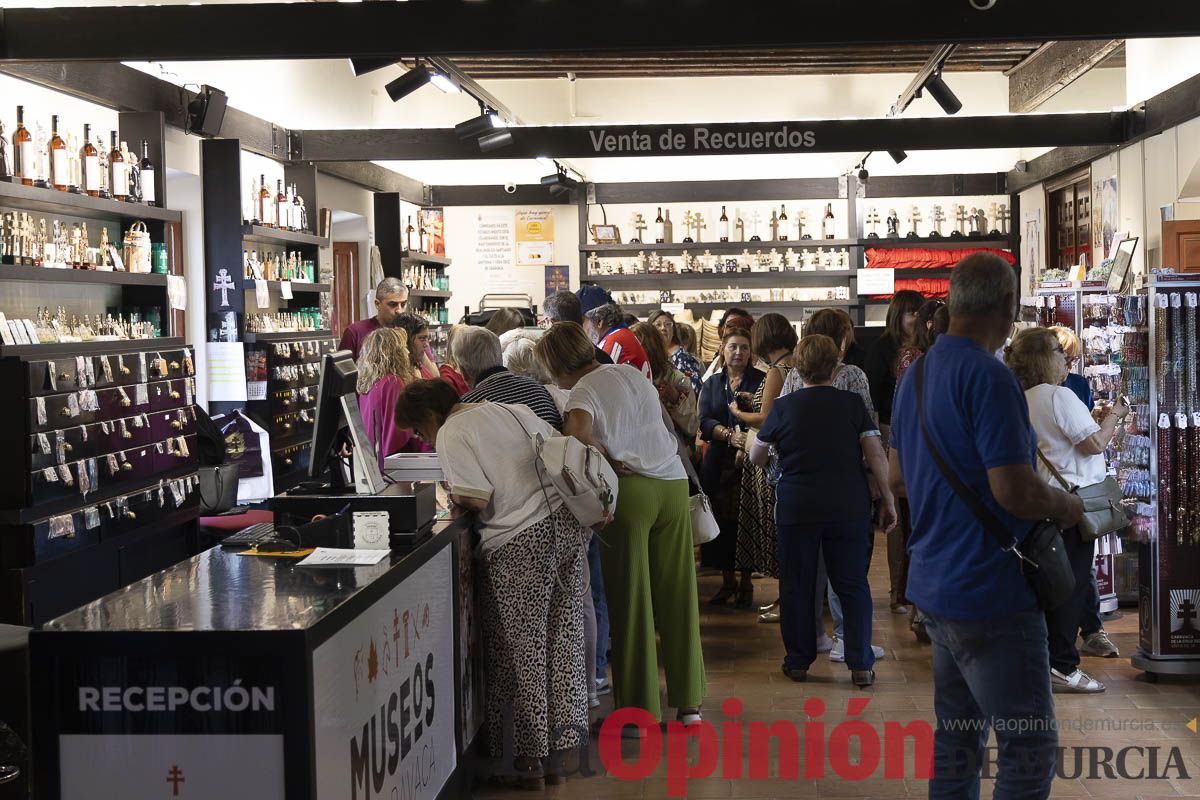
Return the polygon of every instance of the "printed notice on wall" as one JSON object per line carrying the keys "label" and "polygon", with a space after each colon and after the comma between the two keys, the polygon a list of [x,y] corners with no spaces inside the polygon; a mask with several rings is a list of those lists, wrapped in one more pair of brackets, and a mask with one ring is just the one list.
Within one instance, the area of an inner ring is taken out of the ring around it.
{"label": "printed notice on wall", "polygon": [[513,249],[514,245],[513,217],[504,212],[478,213],[476,225],[476,237],[475,258],[484,278],[484,293],[501,293],[517,291],[518,283],[514,267]]}
{"label": "printed notice on wall", "polygon": [[208,396],[210,402],[226,401],[237,402],[247,402],[247,392],[244,346],[239,342],[210,342],[206,345],[208,381],[209,391]]}
{"label": "printed notice on wall", "polygon": [[517,264],[523,266],[540,266],[553,263],[554,247],[554,226],[553,209],[542,208],[540,209],[518,209],[515,213],[516,222]]}

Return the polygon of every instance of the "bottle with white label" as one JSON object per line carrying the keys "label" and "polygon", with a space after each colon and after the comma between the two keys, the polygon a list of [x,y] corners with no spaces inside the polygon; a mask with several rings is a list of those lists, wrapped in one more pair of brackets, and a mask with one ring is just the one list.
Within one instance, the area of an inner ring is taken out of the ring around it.
{"label": "bottle with white label", "polygon": [[49,174],[51,187],[59,191],[67,192],[69,177],[69,162],[66,144],[58,132],[58,115],[52,115],[51,128],[51,138],[48,145],[50,160],[50,167]]}
{"label": "bottle with white label", "polygon": [[835,221],[832,209],[832,204],[827,204],[826,210],[822,222],[822,236],[826,239],[835,239]]}
{"label": "bottle with white label", "polygon": [[117,141],[117,132],[113,131],[111,135],[111,142],[112,148],[109,156],[110,190],[115,200],[127,200],[129,192],[128,179],[128,167]]}
{"label": "bottle with white label", "polygon": [[149,206],[156,206],[155,181],[155,169],[148,152],[149,142],[143,138],[141,142],[142,157],[141,162],[141,177],[142,201]]}
{"label": "bottle with white label", "polygon": [[722,211],[719,220],[719,240],[722,242],[728,242],[730,233],[730,223],[726,211],[726,207],[722,205]]}
{"label": "bottle with white label", "polygon": [[655,237],[656,243],[665,243],[665,224],[661,207],[658,207],[658,214],[655,221]]}
{"label": "bottle with white label", "polygon": [[100,178],[99,153],[91,141],[90,136],[91,131],[90,124],[84,124],[84,143],[80,153],[82,164],[82,187],[87,196],[99,197],[101,183]]}
{"label": "bottle with white label", "polygon": [[33,138],[31,132],[23,125],[23,106],[18,105],[17,110],[17,126],[12,138],[14,154],[14,179],[20,179],[21,184],[29,186],[33,185],[34,174],[36,170]]}

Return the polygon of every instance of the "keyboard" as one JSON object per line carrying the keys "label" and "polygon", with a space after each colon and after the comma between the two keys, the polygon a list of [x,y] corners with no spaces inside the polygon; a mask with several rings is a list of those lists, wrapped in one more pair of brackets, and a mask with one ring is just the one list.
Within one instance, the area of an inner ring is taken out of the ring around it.
{"label": "keyboard", "polygon": [[221,541],[221,547],[251,547],[275,536],[275,525],[271,523],[258,523],[233,534]]}

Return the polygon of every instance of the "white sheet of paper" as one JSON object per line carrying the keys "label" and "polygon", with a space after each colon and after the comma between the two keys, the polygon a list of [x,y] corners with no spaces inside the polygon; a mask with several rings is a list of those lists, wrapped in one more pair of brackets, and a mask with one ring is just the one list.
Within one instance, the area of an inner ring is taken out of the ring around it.
{"label": "white sheet of paper", "polygon": [[859,296],[872,295],[893,294],[895,290],[895,270],[891,268],[883,268],[867,269],[857,269],[857,292]]}
{"label": "white sheet of paper", "polygon": [[247,388],[244,343],[210,342],[206,344],[208,375],[209,401],[224,401],[247,402]]}
{"label": "white sheet of paper", "polygon": [[390,554],[390,550],[380,549],[358,549],[324,548],[318,547],[306,558],[298,562],[297,566],[322,567],[345,566],[367,566],[376,564],[385,558]]}
{"label": "white sheet of paper", "polygon": [[280,294],[282,299],[293,299],[292,288],[291,281],[280,281]]}
{"label": "white sheet of paper", "polygon": [[168,275],[167,280],[168,295],[170,308],[173,310],[186,310],[187,304],[187,288],[184,276]]}
{"label": "white sheet of paper", "polygon": [[258,309],[264,309],[270,306],[269,286],[267,280],[255,279],[255,295],[256,305]]}

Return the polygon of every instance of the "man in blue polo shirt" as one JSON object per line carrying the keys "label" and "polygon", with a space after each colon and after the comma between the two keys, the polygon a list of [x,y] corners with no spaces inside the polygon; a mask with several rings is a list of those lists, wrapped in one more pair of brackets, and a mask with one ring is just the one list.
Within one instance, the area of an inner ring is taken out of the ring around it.
{"label": "man in blue polo shirt", "polygon": [[890,475],[893,490],[906,492],[913,515],[907,595],[927,616],[926,627],[932,641],[937,725],[930,798],[979,798],[979,772],[990,727],[996,734],[999,750],[995,798],[1046,798],[1053,778],[1057,742],[1044,615],[1014,553],[1004,551],[948,484],[931,456],[920,428],[920,412],[935,446],[954,473],[998,516],[1017,539],[1023,539],[1038,519],[1055,519],[1063,529],[1077,524],[1083,507],[1077,497],[1049,486],[1033,469],[1036,445],[1023,392],[1011,371],[992,354],[1003,344],[1015,318],[1018,282],[1010,265],[994,255],[984,253],[965,257],[953,270],[949,302],[950,326],[924,358],[923,410],[918,407],[915,389],[917,366],[906,371],[893,408]]}

